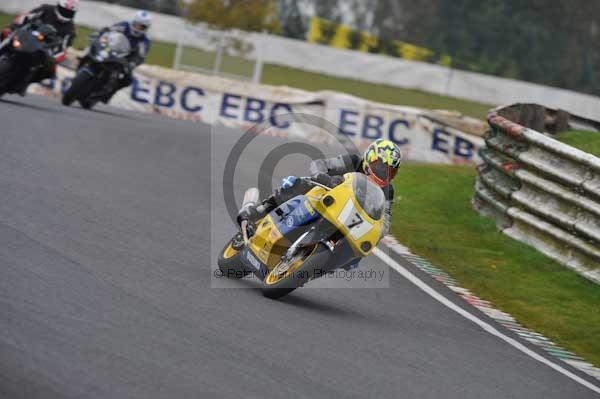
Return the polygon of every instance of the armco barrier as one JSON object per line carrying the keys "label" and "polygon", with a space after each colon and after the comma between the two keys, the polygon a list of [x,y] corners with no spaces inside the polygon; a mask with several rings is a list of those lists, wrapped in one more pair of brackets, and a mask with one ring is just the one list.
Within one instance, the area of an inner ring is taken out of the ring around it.
{"label": "armco barrier", "polygon": [[[559,142],[546,135],[522,125],[536,119],[531,116],[545,109],[536,105],[517,104],[493,110],[488,116],[489,130],[485,139],[487,147],[480,149],[480,156],[484,162],[479,168],[473,204],[480,213],[494,217],[500,230],[508,236],[532,246],[591,280],[600,284],[600,159],[589,154]],[[589,126],[594,121],[587,121]]]}

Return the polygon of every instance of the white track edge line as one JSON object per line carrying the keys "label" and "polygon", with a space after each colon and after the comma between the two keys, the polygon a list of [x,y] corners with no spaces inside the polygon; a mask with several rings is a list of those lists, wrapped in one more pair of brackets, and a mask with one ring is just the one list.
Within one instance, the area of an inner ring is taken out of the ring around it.
{"label": "white track edge line", "polygon": [[600,388],[557,364],[549,360],[528,348],[516,340],[504,334],[489,324],[467,311],[463,309],[436,291],[380,249],[375,247],[373,254],[395,270],[401,275],[430,296],[442,304],[479,326],[487,332],[501,339],[522,352],[536,360],[548,366],[576,382],[597,393],[600,394]]}

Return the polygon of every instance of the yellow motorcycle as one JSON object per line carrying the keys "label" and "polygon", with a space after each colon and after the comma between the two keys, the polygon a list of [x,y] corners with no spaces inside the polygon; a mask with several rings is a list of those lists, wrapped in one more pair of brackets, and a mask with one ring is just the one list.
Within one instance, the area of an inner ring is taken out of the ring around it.
{"label": "yellow motorcycle", "polygon": [[[365,175],[360,173],[346,173],[343,184],[330,188],[311,180],[312,187],[306,194],[297,196],[286,202],[255,223],[242,222],[241,229],[219,254],[218,265],[224,277],[241,278],[253,273],[262,280],[262,291],[265,296],[274,299],[282,297],[313,279],[321,277],[338,268],[348,266],[360,258],[368,256],[377,244],[382,235],[385,204],[383,191]],[[258,189],[251,189],[246,192],[244,204],[258,201]]]}

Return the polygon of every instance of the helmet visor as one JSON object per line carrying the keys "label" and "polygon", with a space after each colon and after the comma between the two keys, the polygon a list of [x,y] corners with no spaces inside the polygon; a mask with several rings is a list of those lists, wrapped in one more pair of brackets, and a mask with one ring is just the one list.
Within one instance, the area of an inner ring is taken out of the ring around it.
{"label": "helmet visor", "polygon": [[148,30],[148,26],[144,24],[140,23],[133,23],[132,26],[134,30],[139,31],[146,31]]}
{"label": "helmet visor", "polygon": [[57,6],[57,10],[59,15],[66,20],[72,20],[74,17],[76,12],[75,10],[66,8],[61,6]]}
{"label": "helmet visor", "polygon": [[398,172],[398,169],[390,166],[379,160],[369,164],[369,168],[368,172],[374,176],[380,185],[386,185],[390,183]]}

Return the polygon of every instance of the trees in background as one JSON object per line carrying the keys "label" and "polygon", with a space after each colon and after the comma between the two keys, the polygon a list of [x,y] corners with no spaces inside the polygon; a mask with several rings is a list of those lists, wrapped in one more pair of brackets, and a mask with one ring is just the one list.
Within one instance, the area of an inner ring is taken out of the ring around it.
{"label": "trees in background", "polygon": [[[458,63],[457,67],[463,69],[534,82],[590,93],[600,94],[598,79],[600,75],[600,65],[598,61],[598,38],[594,28],[600,21],[600,3],[583,0],[555,0],[551,2],[543,0],[432,0],[428,15],[405,15],[407,22],[403,33],[423,45],[451,55]],[[413,3],[405,0],[397,0],[403,3]]]}
{"label": "trees in background", "polygon": [[175,15],[180,15],[182,10],[181,3],[179,0],[104,0],[105,2],[119,4],[125,6],[157,12]]}
{"label": "trees in background", "polygon": [[238,29],[248,31],[265,31],[275,33],[280,31],[278,0],[191,0],[186,8],[185,15],[187,19],[193,22],[203,22],[216,29]]}
{"label": "trees in background", "polygon": [[279,7],[279,15],[281,30],[281,34],[287,37],[303,40],[306,36],[307,23],[300,10],[297,0],[280,0]]}
{"label": "trees in background", "polygon": [[[461,69],[528,81],[600,95],[600,1],[578,0],[345,0],[323,1],[316,9],[316,15],[326,18],[333,14],[332,20],[341,19],[359,29],[366,30],[385,41],[398,40],[428,48],[436,53],[451,55],[453,67]],[[342,11],[342,15],[336,14],[332,7]]]}

